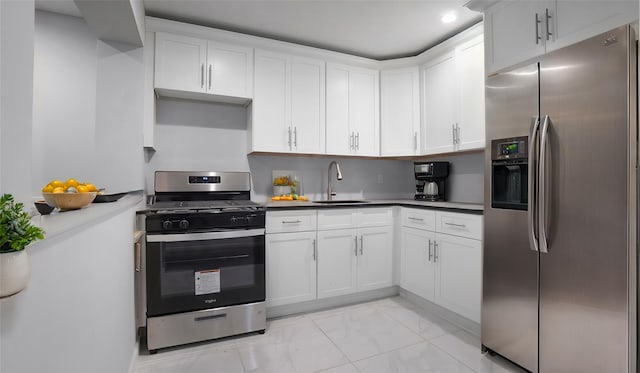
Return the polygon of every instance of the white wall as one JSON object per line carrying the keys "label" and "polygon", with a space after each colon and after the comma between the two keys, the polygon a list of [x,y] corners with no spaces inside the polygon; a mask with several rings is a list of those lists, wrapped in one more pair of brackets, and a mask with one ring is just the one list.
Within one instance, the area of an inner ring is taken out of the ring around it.
{"label": "white wall", "polygon": [[[333,171],[333,189],[338,194],[336,198],[360,198],[379,199],[412,198],[415,192],[415,183],[411,161],[357,159],[345,157],[314,157],[247,155],[246,109],[240,106],[162,98],[156,101],[155,152],[149,153],[145,168],[147,193],[153,194],[153,173],[158,170],[193,170],[250,171],[253,179],[253,199],[261,203],[272,196],[272,170],[291,170],[302,178],[304,194],[313,199],[326,199],[327,169],[331,160],[338,160],[343,172],[344,180],[337,182]],[[443,158],[452,162],[450,182],[451,201],[483,203],[483,154]],[[382,183],[378,183],[378,175],[382,175]]]}
{"label": "white wall", "polygon": [[31,169],[32,98],[33,94],[33,70],[34,52],[33,48],[34,32],[34,0],[1,0],[0,5],[0,151],[0,193],[13,193],[18,201],[26,202],[30,201]]}
{"label": "white wall", "polygon": [[31,276],[27,288],[20,293],[0,300],[0,333],[1,349],[0,372],[7,373],[30,372],[66,373],[103,372],[108,373],[129,371],[136,356],[136,345],[133,283],[134,279],[132,247],[135,207],[120,213],[71,237],[63,236],[27,249],[30,259]]}
{"label": "white wall", "polygon": [[35,18],[35,45],[33,112],[33,153],[32,157],[33,179],[31,187],[34,196],[38,195],[41,188],[51,179],[64,179],[72,177],[82,181],[88,181],[112,191],[143,189],[142,123],[143,119],[142,103],[144,84],[143,49],[120,44],[100,41],[92,34],[85,21],[79,18],[46,12],[37,11]]}

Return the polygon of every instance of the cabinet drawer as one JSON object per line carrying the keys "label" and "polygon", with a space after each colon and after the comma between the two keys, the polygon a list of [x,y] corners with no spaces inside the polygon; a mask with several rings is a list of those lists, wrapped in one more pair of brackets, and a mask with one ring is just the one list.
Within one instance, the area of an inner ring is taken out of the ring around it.
{"label": "cabinet drawer", "polygon": [[365,208],[358,210],[358,215],[356,221],[358,227],[369,227],[388,226],[393,224],[393,216],[391,208]]}
{"label": "cabinet drawer", "polygon": [[330,210],[318,211],[318,230],[330,230],[337,229],[356,228],[356,209],[332,209]]}
{"label": "cabinet drawer", "polygon": [[429,210],[415,209],[403,208],[401,216],[402,216],[402,225],[408,227],[426,230],[435,231],[436,219],[435,215],[435,211]]}
{"label": "cabinet drawer", "polygon": [[442,233],[480,240],[482,239],[482,216],[469,214],[444,212],[436,212],[436,231]]}
{"label": "cabinet drawer", "polygon": [[315,231],[317,224],[316,210],[306,210],[296,211],[289,210],[285,211],[268,211],[266,215],[266,232],[269,233],[293,232],[310,231]]}

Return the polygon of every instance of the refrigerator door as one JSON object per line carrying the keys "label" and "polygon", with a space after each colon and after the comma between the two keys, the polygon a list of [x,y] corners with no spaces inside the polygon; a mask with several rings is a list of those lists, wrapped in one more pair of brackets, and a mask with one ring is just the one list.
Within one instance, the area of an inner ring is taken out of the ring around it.
{"label": "refrigerator door", "polygon": [[[485,153],[485,217],[483,272],[482,329],[481,333],[482,345],[504,356],[531,371],[537,371],[537,322],[538,312],[537,285],[538,252],[531,249],[528,234],[528,211],[492,208],[492,140],[526,136],[530,137],[531,126],[538,114],[538,65],[534,64],[489,77],[486,82],[486,137],[487,149]],[[530,202],[527,208],[533,208]]]}
{"label": "refrigerator door", "polygon": [[626,26],[543,56],[540,65],[540,117],[548,120],[546,164],[541,164],[544,174],[540,183],[541,193],[547,197],[539,202],[547,212],[540,230],[540,240],[547,236],[548,253],[540,253],[539,368],[540,372],[627,372],[629,357],[629,301],[628,244],[629,168],[630,131],[629,78],[630,44]]}

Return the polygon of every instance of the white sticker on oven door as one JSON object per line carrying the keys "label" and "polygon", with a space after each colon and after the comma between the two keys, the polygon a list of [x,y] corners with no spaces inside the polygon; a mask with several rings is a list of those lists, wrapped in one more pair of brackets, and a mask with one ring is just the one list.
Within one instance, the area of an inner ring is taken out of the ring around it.
{"label": "white sticker on oven door", "polygon": [[220,269],[214,269],[212,270],[195,271],[195,295],[199,295],[215,293],[220,293]]}

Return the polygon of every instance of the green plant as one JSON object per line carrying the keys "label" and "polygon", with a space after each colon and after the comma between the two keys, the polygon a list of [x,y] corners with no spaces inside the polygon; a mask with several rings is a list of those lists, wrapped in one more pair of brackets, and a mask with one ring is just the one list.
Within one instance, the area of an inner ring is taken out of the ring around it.
{"label": "green plant", "polygon": [[0,199],[0,253],[10,252],[23,250],[26,246],[35,241],[44,238],[44,230],[31,224],[29,215],[23,209],[23,203],[15,203],[12,195],[8,194],[4,194]]}

